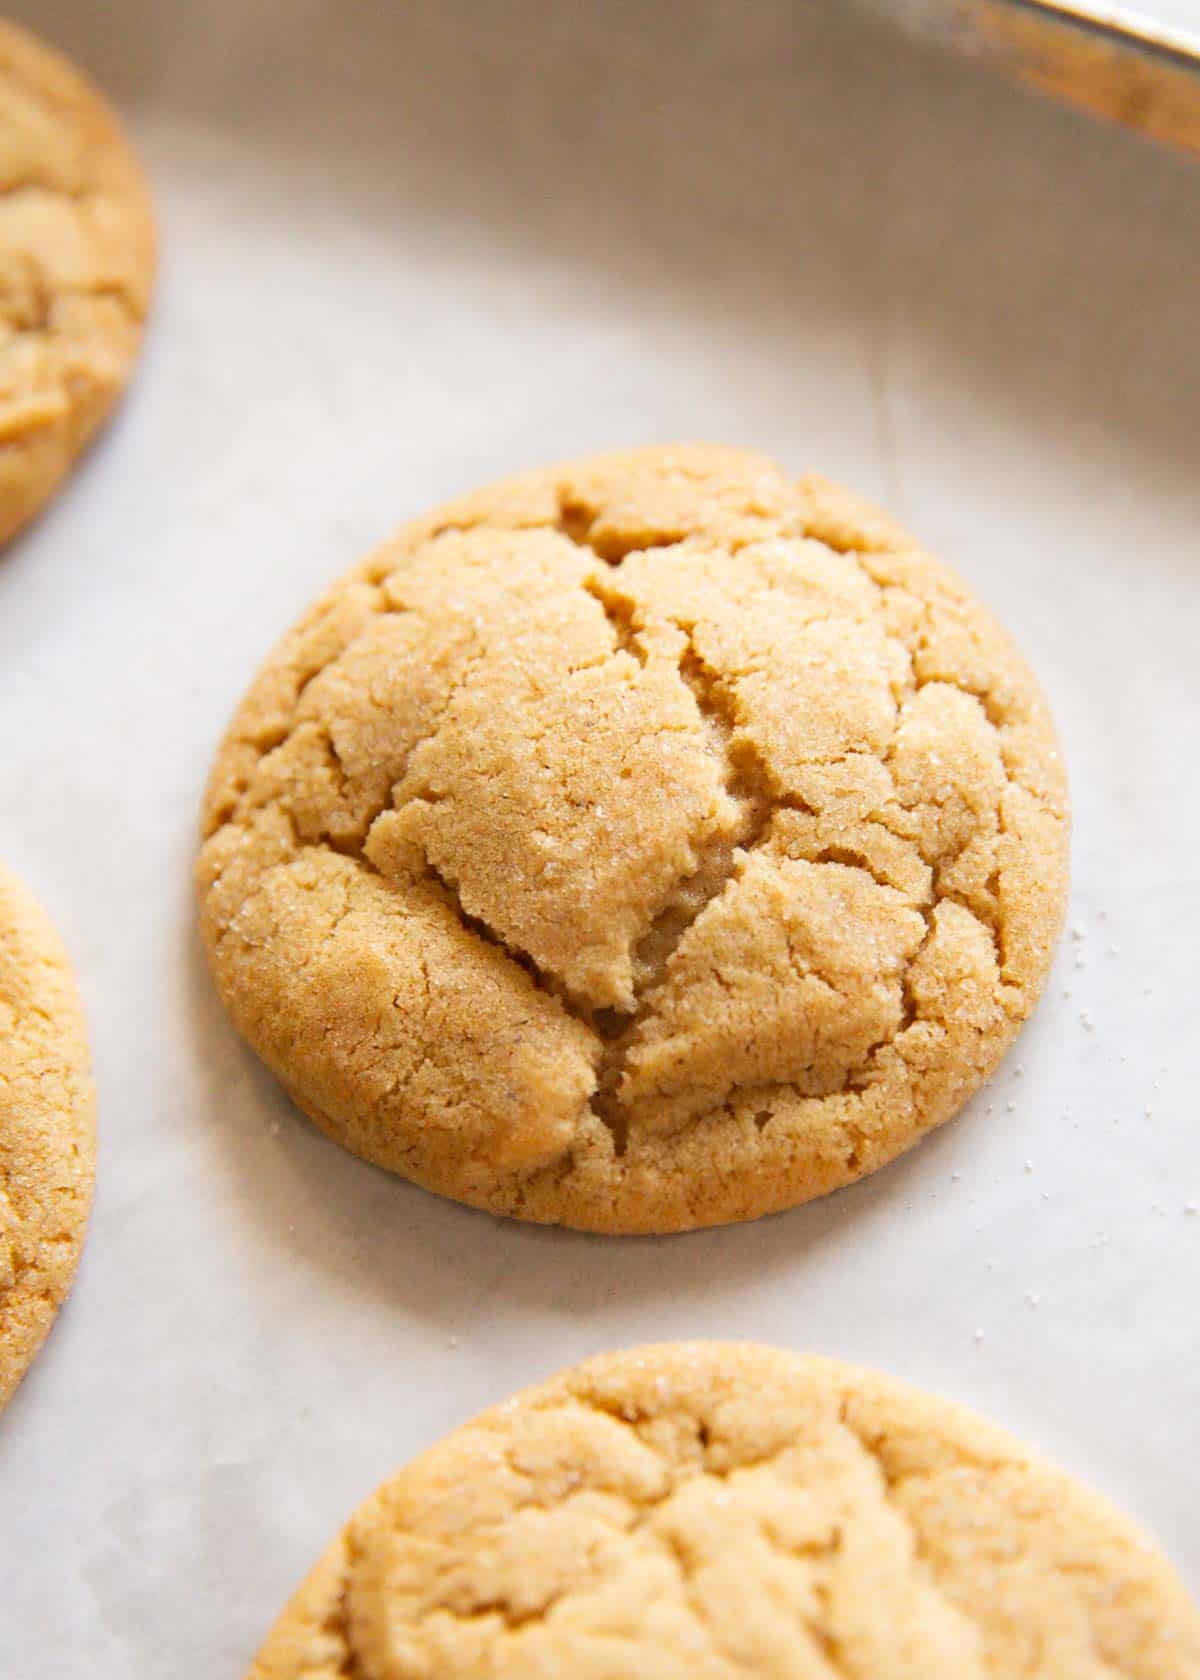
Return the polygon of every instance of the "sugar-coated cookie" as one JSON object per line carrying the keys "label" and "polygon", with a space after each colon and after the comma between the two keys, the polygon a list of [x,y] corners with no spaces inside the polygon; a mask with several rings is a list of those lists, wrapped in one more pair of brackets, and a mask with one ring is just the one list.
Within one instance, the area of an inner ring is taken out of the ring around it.
{"label": "sugar-coated cookie", "polygon": [[154,269],[154,228],[147,185],[117,122],[95,88],[65,59],[18,26],[0,19],[0,543],[5,542],[45,504],[124,389],[138,350]]}
{"label": "sugar-coated cookie", "polygon": [[642,1680],[1193,1680],[1200,1671],[1200,1616],[1167,1562],[1118,1511],[992,1425],[960,1408],[872,1372],[761,1347],[697,1343],[647,1348],[595,1359],[483,1415],[407,1465],[362,1506],[288,1606],[255,1662],[249,1680]]}
{"label": "sugar-coated cookie", "polygon": [[9,1399],[48,1332],[74,1278],[91,1204],[95,1169],[94,1097],[82,1007],[66,953],[47,917],[21,884],[0,868],[0,1408]]}
{"label": "sugar-coated cookie", "polygon": [[199,887],[212,971],[233,1021],[314,1120],[347,1147],[436,1191],[500,1213],[608,1232],[663,1232],[753,1217],[829,1191],[881,1166],[955,1111],[992,1071],[1040,993],[1059,931],[1067,889],[1068,799],[1053,726],[1036,682],[1004,633],[955,577],[876,512],[821,479],[792,480],[765,457],[693,445],[607,456],[501,483],[412,524],[311,609],[258,675],[220,751],[207,795]]}

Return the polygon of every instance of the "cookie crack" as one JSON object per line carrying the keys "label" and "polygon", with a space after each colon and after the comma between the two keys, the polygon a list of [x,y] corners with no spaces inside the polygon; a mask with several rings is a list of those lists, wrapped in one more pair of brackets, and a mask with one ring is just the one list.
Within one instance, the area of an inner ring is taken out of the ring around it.
{"label": "cookie crack", "polygon": [[626,606],[603,588],[600,579],[589,577],[583,580],[582,587],[600,606],[612,630],[614,639],[614,651],[630,653],[644,668],[648,662],[648,653],[639,636],[630,612]]}
{"label": "cookie crack", "polygon": [[[897,1045],[905,1033],[923,1018],[912,984],[913,971],[936,933],[935,909],[940,899],[920,901],[908,900],[910,907],[922,916],[925,926],[920,944],[905,964],[900,978],[901,1012],[896,1026],[866,1048],[860,1066],[848,1075],[842,1089],[825,1095],[861,1095],[880,1079],[879,1061],[882,1054]],[[756,1094],[761,1104],[754,1117],[755,1129],[763,1132],[773,1116],[772,1101],[793,1089],[788,1080],[768,1083],[734,1081],[717,1101],[688,1118],[679,1129],[686,1132],[732,1110],[734,1104]],[[860,868],[882,886],[892,885],[870,867],[867,860],[847,847],[820,848],[804,861]],[[850,1142],[845,1165],[857,1169],[865,1135],[850,1115],[838,1122]],[[824,978],[809,969],[815,979]]]}
{"label": "cookie crack", "polygon": [[369,1680],[353,1641],[351,1630],[351,1597],[356,1566],[360,1560],[358,1551],[348,1533],[346,1544],[347,1551],[340,1589],[333,1604],[320,1625],[321,1631],[340,1651],[336,1672],[336,1680]]}
{"label": "cookie crack", "polygon": [[[686,640],[677,667],[710,731],[716,756],[721,760],[726,791],[741,807],[742,820],[734,837],[723,837],[704,848],[698,865],[678,882],[634,950],[635,1004],[633,1012],[598,1011],[592,1022],[603,1043],[591,1109],[609,1131],[618,1157],[628,1152],[630,1118],[621,1091],[628,1061],[647,1020],[656,1014],[657,999],[671,960],[692,926],[738,875],[747,855],[762,845],[778,812],[791,809],[818,816],[810,802],[779,788],[753,740],[740,734],[736,698],[728,681],[705,660],[697,647],[694,624],[673,620]],[[935,932],[935,905],[951,897],[978,920],[991,936],[999,973],[1003,980],[1003,933],[964,898],[939,887],[935,868],[932,899],[909,900],[926,924],[921,944],[906,964],[901,982],[902,1012],[896,1028],[867,1049],[862,1065],[844,1084],[844,1094],[857,1093],[876,1080],[878,1057],[920,1018],[911,982],[912,969]],[[587,547],[616,569],[630,555],[645,552],[645,546],[635,541],[597,545],[593,539],[594,514],[581,503],[568,502],[560,492],[559,528],[578,546]],[[637,638],[636,609],[595,577],[583,585],[600,603],[613,627],[617,647],[636,647],[643,664],[646,660]],[[806,855],[806,860],[860,869],[883,888],[893,885],[854,847],[830,845]],[[735,1084],[710,1108],[686,1121],[686,1131],[727,1108],[742,1087]],[[887,594],[858,551],[844,549],[882,602]],[[702,885],[689,904],[681,905],[680,894],[690,881]],[[914,675],[906,686],[910,695],[926,685]],[[984,699],[974,695],[992,726],[999,730]],[[911,673],[912,648],[892,635],[905,649]],[[653,546],[676,546],[684,537]]]}
{"label": "cookie crack", "polygon": [[[697,649],[691,627],[680,625],[688,641],[680,661],[680,673],[697,699],[698,708],[717,734],[725,767],[726,789],[743,807],[744,821],[740,832],[728,846],[728,858],[718,878],[683,915],[672,904],[657,917],[636,950],[637,964],[650,974],[637,989],[637,1006],[632,1016],[606,1012],[596,1023],[604,1043],[593,1109],[613,1135],[618,1155],[628,1149],[629,1118],[619,1089],[629,1057],[647,1020],[655,1016],[658,994],[673,955],[691,927],[739,874],[747,856],[763,844],[778,813],[789,809],[816,816],[817,812],[808,801],[775,788],[769,769],[750,739],[732,740],[740,723],[730,685],[704,661]],[[911,982],[912,970],[935,933],[935,905],[953,894],[938,891],[935,883],[932,899],[907,899],[926,924],[921,943],[906,964],[901,978],[902,1012],[896,1027],[867,1049],[861,1067],[845,1081],[844,1094],[857,1093],[876,1081],[878,1057],[920,1018]],[[826,844],[803,853],[804,861],[859,869],[883,888],[897,890],[859,849],[845,845]],[[745,1091],[763,1089],[761,1085],[733,1083],[717,1103],[686,1120],[683,1130],[690,1130],[723,1111]],[[678,884],[677,889],[704,872],[704,863]],[[999,936],[991,928],[999,959]],[[758,1130],[767,1123],[759,1114]]]}
{"label": "cookie crack", "polygon": [[[697,1591],[697,1558],[679,1534],[665,1527],[652,1535],[664,1555],[670,1560],[676,1572],[684,1602],[704,1629],[723,1662],[731,1665],[738,1673],[753,1677],[762,1673],[755,1656],[736,1649],[736,1630],[731,1629],[724,1605],[713,1605],[703,1591]],[[829,1618],[828,1586],[816,1568],[809,1584],[818,1609],[818,1618],[800,1611],[799,1621],[819,1656],[829,1665],[832,1679],[846,1672],[839,1643],[825,1624]],[[783,1545],[762,1521],[757,1526],[757,1536],[770,1551],[790,1559],[801,1559],[816,1566],[837,1556],[843,1544],[842,1526],[835,1523],[829,1535],[791,1546]],[[728,1482],[729,1476],[711,1476],[715,1481]]]}
{"label": "cookie crack", "polygon": [[[655,996],[665,980],[672,958],[692,927],[738,875],[746,856],[762,842],[779,803],[769,794],[767,769],[752,742],[743,739],[734,746],[733,738],[738,722],[733,694],[697,651],[691,631],[685,629],[686,643],[678,664],[680,678],[692,693],[698,712],[708,728],[714,756],[720,764],[726,794],[738,807],[739,819],[732,833],[723,833],[700,847],[696,867],[676,882],[668,898],[634,949],[634,1011],[598,1013],[594,1025],[603,1043],[592,1110],[610,1132],[618,1157],[627,1151],[629,1121],[620,1089],[629,1055],[646,1020],[655,1013]],[[694,890],[684,897],[690,882]]]}
{"label": "cookie crack", "polygon": [[[882,1501],[899,1519],[908,1534],[912,1548],[912,1562],[946,1614],[969,1627],[977,1635],[982,1635],[984,1629],[946,1591],[941,1578],[942,1573],[921,1529],[897,1497],[899,1489],[912,1483],[933,1480],[943,1472],[939,1469],[913,1470],[897,1476],[888,1465],[882,1448],[887,1436],[873,1437],[850,1416],[851,1398],[844,1397],[838,1407],[838,1423],[874,1468]],[[1092,1622],[1089,1616],[1086,1620],[1088,1644],[1101,1672],[1113,1680],[1127,1680],[1126,1671],[1111,1664],[1099,1647]],[[959,1457],[951,1468],[984,1471],[1003,1467],[1013,1461],[965,1458]],[[1089,1573],[1087,1568],[1059,1562],[1055,1571],[1060,1574]],[[1042,1673],[1041,1650],[1031,1672]],[[983,1666],[976,1670],[982,1680]]]}
{"label": "cookie crack", "polygon": [[[978,1624],[955,1603],[944,1588],[920,1527],[895,1496],[901,1481],[929,1480],[939,1473],[935,1470],[913,1472],[905,1478],[895,1478],[889,1471],[878,1443],[853,1423],[850,1416],[850,1398],[841,1399],[838,1408],[838,1425],[872,1469],[882,1504],[893,1512],[902,1525],[911,1546],[911,1566],[919,1579],[923,1579],[947,1617],[967,1625],[976,1634],[980,1632]],[[983,1680],[983,1670],[978,1669],[979,1680]]]}
{"label": "cookie crack", "polygon": [[[554,974],[543,968],[527,950],[507,939],[483,918],[469,911],[464,905],[459,884],[432,862],[425,849],[421,846],[422,879],[434,887],[452,909],[463,926],[482,943],[502,953],[527,973],[539,991],[555,998],[571,1018],[594,1030],[595,1009],[586,997],[574,992]],[[364,853],[362,860],[371,869],[376,868]]]}
{"label": "cookie crack", "polygon": [[[778,812],[790,809],[817,815],[810,803],[776,788],[769,768],[751,739],[737,733],[740,725],[735,698],[728,682],[704,660],[695,643],[694,626],[676,623],[687,639],[678,667],[715,739],[715,750],[723,763],[726,791],[742,808],[742,821],[735,836],[714,844],[695,870],[676,884],[675,893],[699,876],[704,887],[683,910],[673,901],[656,917],[635,951],[635,969],[643,971],[633,1013],[602,1012],[595,1023],[603,1044],[592,1110],[611,1133],[618,1157],[628,1150],[630,1118],[621,1088],[630,1055],[647,1021],[656,1015],[659,994],[673,956],[691,928],[738,876],[748,856],[763,844]],[[867,1049],[861,1067],[844,1082],[843,1094],[856,1094],[876,1080],[878,1059],[920,1016],[911,983],[912,969],[935,932],[934,909],[946,894],[939,894],[935,883],[933,900],[908,900],[926,924],[921,944],[905,965],[901,980],[902,1012],[896,1027]],[[884,889],[893,887],[860,850],[849,846],[825,845],[803,854],[807,862],[860,869]],[[729,1107],[742,1091],[761,1088],[733,1083],[717,1103],[686,1120],[683,1129],[689,1131]],[[703,880],[707,863],[719,863],[710,880]]]}
{"label": "cookie crack", "polygon": [[[270,753],[286,745],[305,721],[298,715],[302,698],[311,684],[340,660],[361,634],[361,627],[346,642],[330,651],[324,658],[296,663],[291,672],[293,687],[281,720],[252,729],[242,727],[232,738],[233,743],[252,752],[255,760],[241,774],[224,803],[210,814],[203,833],[206,840],[228,826],[241,824],[245,817],[245,799],[263,759]],[[353,579],[370,592],[366,605],[366,619],[388,616],[408,609],[396,609],[387,604],[380,583]],[[336,597],[314,611],[311,620],[303,621],[301,628],[311,634],[335,615],[340,602]]]}
{"label": "cookie crack", "polygon": [[[933,685],[952,688],[977,704],[984,719],[996,736],[1005,789],[1018,788],[1058,823],[1063,820],[1062,814],[1029,779],[1015,772],[1006,749],[1007,731],[1028,720],[1029,708],[1007,705],[989,685],[971,684],[950,673],[922,674],[917,669],[917,659],[930,650],[927,602],[921,602],[922,620],[912,641],[889,630],[888,635],[905,649],[912,670],[911,691],[914,695]],[[1022,987],[1009,974],[1005,918],[999,901],[999,867],[994,867],[986,887],[996,908],[941,885],[939,875],[952,868],[970,841],[955,856],[924,859],[934,869],[934,904],[949,900],[968,912],[988,934],[992,942],[999,980],[1004,985]],[[869,555],[858,549],[837,545],[837,551],[851,559],[885,608],[891,591],[912,594],[901,585],[883,582],[872,568]],[[998,837],[1008,833],[1002,792],[994,809]],[[886,813],[878,811],[873,818],[889,826]],[[887,764],[891,757],[890,749],[883,762]]]}
{"label": "cookie crack", "polygon": [[574,497],[561,485],[557,492],[558,512],[552,526],[578,548],[589,551],[608,566],[617,567],[628,556],[654,549],[675,547],[687,541],[690,533],[682,529],[671,531],[644,531],[635,535],[613,532],[597,535],[598,511],[581,498]]}
{"label": "cookie crack", "polygon": [[[281,750],[308,721],[313,723],[341,804],[346,806],[351,782],[328,723],[299,717],[300,702],[307,689],[346,654],[361,634],[361,628],[343,645],[298,671],[285,722],[256,737],[242,737],[255,754],[254,766],[245,773],[230,803],[218,812],[208,839],[227,826],[245,826],[254,808],[246,803],[258,767],[269,753]],[[575,991],[536,961],[532,954],[465,907],[459,882],[437,867],[424,847],[416,847],[420,860],[420,877],[439,892],[462,926],[482,944],[502,953],[528,975],[538,990],[556,1000],[568,1016],[603,1041],[603,1032],[596,1022],[601,1013],[590,998]],[[327,824],[317,835],[302,835],[295,814],[284,802],[279,807],[287,818],[295,849],[328,849],[348,857],[403,894],[403,885],[375,865],[365,849],[372,826],[384,812],[395,809],[395,794],[416,751],[435,736],[454,701],[483,657],[481,649],[470,654],[430,728],[409,750],[402,764],[392,767],[388,796],[357,815],[345,833],[333,833]],[[378,582],[367,605],[368,618],[399,615],[411,609],[388,603]],[[622,632],[620,615],[606,612],[614,633],[614,649],[626,646],[639,657],[631,630]],[[603,597],[594,596],[604,609]]]}

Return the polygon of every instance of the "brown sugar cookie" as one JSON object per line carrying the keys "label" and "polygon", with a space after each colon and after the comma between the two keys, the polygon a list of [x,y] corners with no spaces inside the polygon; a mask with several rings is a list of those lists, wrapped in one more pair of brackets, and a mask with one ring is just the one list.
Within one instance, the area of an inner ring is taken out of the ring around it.
{"label": "brown sugar cookie", "polygon": [[817,1196],[879,1167],[951,1115],[992,1071],[1039,995],[1059,930],[1067,887],[1067,791],[1052,724],[1033,676],[1001,630],[954,576],[879,515],[820,479],[793,480],[762,457],[698,445],[609,456],[499,484],[412,524],[314,606],[259,673],[220,750],[207,795],[199,887],[212,972],[232,1019],[305,1110],[346,1147],[427,1187],[496,1212],[602,1231],[670,1231],[752,1217]]}
{"label": "brown sugar cookie", "polygon": [[595,1359],[478,1417],[406,1466],[361,1507],[285,1610],[251,1670],[250,1680],[628,1680],[1079,1680],[1192,1680],[1200,1670],[1200,1617],[1168,1563],[1122,1514],[994,1426],[953,1405],[870,1371],[754,1346],[695,1343],[645,1348]]}
{"label": "brown sugar cookie", "polygon": [[149,195],[142,175],[114,117],[92,85],[61,56],[12,23],[0,20],[0,544],[11,538],[47,501],[125,388],[138,350],[154,267],[154,231]]}
{"label": "brown sugar cookie", "polygon": [[94,1099],[82,1008],[66,954],[49,921],[21,884],[0,868],[0,1408],[7,1402],[46,1336],[70,1288],[82,1246],[91,1203],[95,1169]]}

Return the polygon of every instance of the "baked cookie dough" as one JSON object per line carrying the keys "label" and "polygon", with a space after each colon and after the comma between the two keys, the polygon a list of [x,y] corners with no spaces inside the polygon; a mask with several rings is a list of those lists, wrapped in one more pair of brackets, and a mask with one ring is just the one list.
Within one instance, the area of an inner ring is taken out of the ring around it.
{"label": "baked cookie dough", "polygon": [[314,606],[259,673],[220,750],[207,794],[199,875],[203,929],[218,989],[237,1026],[309,1115],[348,1148],[439,1192],[499,1213],[607,1232],[662,1232],[755,1217],[829,1191],[879,1167],[952,1114],[992,1071],[1040,993],[1061,923],[1067,883],[1068,801],[1053,726],[1033,676],[1001,630],[956,578],[880,515],[818,477],[795,482],[764,457],[696,445],[612,455],[502,483],[413,523]]}
{"label": "baked cookie dough", "polygon": [[141,338],[154,267],[154,234],[150,201],[143,177],[114,117],[92,85],[61,56],[12,23],[0,20],[0,544],[8,540],[48,501],[127,383]]}
{"label": "baked cookie dough", "polygon": [[653,1347],[596,1359],[479,1417],[406,1466],[362,1506],[287,1607],[251,1670],[251,1680],[542,1680],[744,1680],[1192,1680],[1200,1670],[1200,1617],[1166,1561],[1119,1512],[992,1425],[953,1405],[866,1370],[748,1345],[695,1344]]}
{"label": "baked cookie dough", "polygon": [[70,1288],[82,1246],[91,1203],[95,1169],[94,1100],[82,1007],[65,951],[45,915],[21,884],[0,868],[0,1409],[8,1401],[45,1337]]}

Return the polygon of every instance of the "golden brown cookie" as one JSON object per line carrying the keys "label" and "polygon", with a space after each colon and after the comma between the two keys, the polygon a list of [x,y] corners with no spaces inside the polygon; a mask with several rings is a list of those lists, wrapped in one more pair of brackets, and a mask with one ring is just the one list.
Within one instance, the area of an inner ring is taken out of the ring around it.
{"label": "golden brown cookie", "polygon": [[16,880],[0,868],[0,1409],[7,1402],[43,1341],[70,1288],[82,1246],[91,1203],[95,1169],[94,1098],[82,1008],[65,950],[43,912]]}
{"label": "golden brown cookie", "polygon": [[0,20],[0,543],[5,542],[43,506],[92,436],[127,383],[138,348],[154,270],[154,233],[150,201],[142,174],[113,116],[93,86],[62,57],[16,25]]}
{"label": "golden brown cookie", "polygon": [[868,1370],[749,1345],[696,1343],[646,1348],[593,1360],[479,1417],[406,1466],[363,1505],[287,1607],[253,1666],[251,1680],[629,1680],[1156,1680],[1193,1680],[1200,1671],[1200,1616],[1166,1561],[1118,1511],[985,1420]]}
{"label": "golden brown cookie", "polygon": [[411,525],[313,607],[258,675],[221,748],[208,790],[199,886],[213,974],[232,1019],[309,1115],[347,1147],[432,1189],[500,1213],[603,1231],[669,1231],[753,1217],[828,1191],[880,1166],[952,1114],[993,1069],[1042,989],[1067,893],[1066,787],[1051,720],[1033,677],[1002,631],[955,577],[880,516],[819,478],[795,482],[762,457],[698,445],[609,456],[499,484]]}

